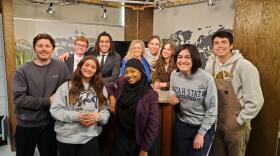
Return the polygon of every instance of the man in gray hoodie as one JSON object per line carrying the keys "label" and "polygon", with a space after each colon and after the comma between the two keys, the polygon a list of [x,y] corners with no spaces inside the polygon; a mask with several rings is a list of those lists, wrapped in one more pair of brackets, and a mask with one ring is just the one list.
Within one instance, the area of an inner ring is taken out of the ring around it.
{"label": "man in gray hoodie", "polygon": [[49,34],[38,34],[33,40],[33,48],[36,54],[36,58],[20,66],[16,71],[13,80],[13,98],[15,106],[15,113],[17,120],[17,124],[15,136],[16,146],[16,156],[33,156],[35,148],[37,147],[41,156],[56,156],[57,154],[56,141],[54,129],[54,121],[49,111],[53,95],[61,84],[70,78],[68,70],[66,66],[63,62],[56,61],[51,58],[55,47],[55,41]]}
{"label": "man in gray hoodie", "polygon": [[256,67],[250,62],[244,58],[238,50],[233,50],[233,37],[231,33],[224,31],[217,31],[212,37],[212,42],[214,54],[210,56],[206,64],[205,70],[212,74],[214,76],[216,85],[218,92],[218,118],[217,129],[211,151],[211,155],[216,156],[244,156],[247,143],[248,143],[251,128],[250,126],[250,122],[258,113],[262,107],[264,101],[260,83],[259,73]]}

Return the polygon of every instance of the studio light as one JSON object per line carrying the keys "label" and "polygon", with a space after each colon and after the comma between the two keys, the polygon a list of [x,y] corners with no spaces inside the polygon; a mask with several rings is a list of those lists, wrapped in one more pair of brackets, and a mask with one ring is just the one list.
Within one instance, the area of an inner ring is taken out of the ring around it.
{"label": "studio light", "polygon": [[108,19],[107,12],[107,11],[106,7],[104,7],[102,16],[100,17],[103,19]]}
{"label": "studio light", "polygon": [[164,7],[160,5],[159,4],[158,8],[160,11],[164,9]]}
{"label": "studio light", "polygon": [[208,0],[208,6],[212,6],[215,5],[215,4],[214,0]]}
{"label": "studio light", "polygon": [[164,8],[164,4],[163,4],[158,1],[156,4],[157,7],[161,12]]}
{"label": "studio light", "polygon": [[52,15],[53,13],[54,15],[55,11],[53,8],[53,3],[50,3],[49,7],[46,11],[47,13]]}

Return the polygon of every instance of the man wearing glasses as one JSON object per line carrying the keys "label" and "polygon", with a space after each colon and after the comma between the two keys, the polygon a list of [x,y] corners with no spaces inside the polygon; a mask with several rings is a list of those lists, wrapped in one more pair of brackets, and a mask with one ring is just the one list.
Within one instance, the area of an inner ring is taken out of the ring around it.
{"label": "man wearing glasses", "polygon": [[72,78],[74,72],[76,69],[79,62],[81,61],[85,54],[88,48],[88,45],[89,43],[87,38],[83,36],[79,36],[81,37],[77,37],[74,42],[74,54],[69,56],[69,57],[66,61],[65,59],[65,64],[67,65],[69,72]]}
{"label": "man wearing glasses", "polygon": [[[118,79],[120,72],[120,68],[121,58],[119,54],[115,52],[114,44],[112,38],[110,34],[106,32],[103,32],[98,35],[97,40],[94,47],[88,49],[88,51],[84,53],[85,56],[89,55],[93,55],[94,56],[98,59],[100,67],[101,67],[101,73],[104,80],[105,84],[106,85],[113,82]],[[59,56],[59,60],[67,62],[70,58],[69,54],[67,53],[66,53]],[[80,47],[81,48],[82,44],[78,45],[78,41],[76,46],[76,42],[75,40],[75,45],[74,47],[76,52],[76,47]],[[83,47],[83,50],[87,51],[88,45],[87,47]]]}
{"label": "man wearing glasses", "polygon": [[89,49],[87,53],[84,55],[91,55],[95,56],[98,60],[101,68],[101,73],[104,80],[105,84],[106,85],[113,82],[117,79],[118,79],[120,71],[120,67],[121,59],[119,54],[115,52],[114,44],[112,38],[110,34],[106,32],[101,32],[103,33],[100,33],[95,44],[95,46],[93,50]]}

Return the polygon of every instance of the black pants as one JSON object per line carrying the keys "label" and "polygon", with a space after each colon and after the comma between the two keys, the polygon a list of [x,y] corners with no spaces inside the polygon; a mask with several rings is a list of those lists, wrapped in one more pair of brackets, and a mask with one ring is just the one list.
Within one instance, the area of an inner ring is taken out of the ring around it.
{"label": "black pants", "polygon": [[100,156],[99,149],[99,147],[98,142],[96,137],[94,137],[86,143],[84,144],[73,144],[63,143],[58,141],[58,146],[59,156]]}
{"label": "black pants", "polygon": [[137,146],[136,138],[131,136],[132,137],[128,137],[126,133],[122,131],[120,131],[120,128],[118,128],[116,134],[115,139],[113,145],[112,152],[112,156],[135,156],[139,155],[139,153],[140,149],[138,145]]}
{"label": "black pants", "polygon": [[36,145],[39,151],[40,155],[41,156],[57,156],[56,135],[54,131],[54,125],[49,125],[38,127],[31,128],[27,127],[24,127],[17,125],[15,136],[16,148],[16,156],[33,156],[36,147]]}
{"label": "black pants", "polygon": [[181,121],[177,118],[175,122],[174,128],[174,132],[175,150],[176,156],[205,156],[208,154],[210,146],[213,141],[214,135],[214,130],[215,132],[214,126],[208,130],[204,137],[204,141],[203,148],[198,150],[195,150],[193,147],[193,141],[199,130],[200,126],[195,126],[185,123]]}
{"label": "black pants", "polygon": [[[142,148],[138,145],[135,137],[128,137],[125,132],[120,131],[120,129],[118,129],[116,133],[116,134],[113,145],[112,152],[111,156],[138,156],[141,149]],[[160,137],[156,137],[155,141],[150,151],[148,151],[148,156],[160,156]]]}

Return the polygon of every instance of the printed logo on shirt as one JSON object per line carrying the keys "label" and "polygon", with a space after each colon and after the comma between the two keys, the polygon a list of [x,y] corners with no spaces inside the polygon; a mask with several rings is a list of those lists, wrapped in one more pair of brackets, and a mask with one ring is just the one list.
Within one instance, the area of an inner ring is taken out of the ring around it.
{"label": "printed logo on shirt", "polygon": [[191,89],[187,88],[175,87],[174,88],[175,91],[177,96],[182,99],[185,99],[195,101],[203,102],[204,98],[206,94],[206,90],[205,86],[201,84],[201,85],[198,86],[198,89]]}
{"label": "printed logo on shirt", "polygon": [[50,77],[55,78],[59,77],[57,76],[59,75],[53,75]]}
{"label": "printed logo on shirt", "polygon": [[84,111],[97,112],[98,110],[98,103],[97,96],[93,91],[89,90],[85,90],[80,93],[79,98],[77,104],[74,105],[74,110],[77,111]]}

